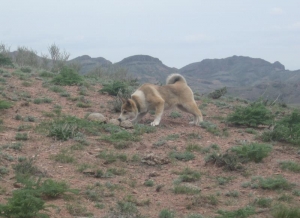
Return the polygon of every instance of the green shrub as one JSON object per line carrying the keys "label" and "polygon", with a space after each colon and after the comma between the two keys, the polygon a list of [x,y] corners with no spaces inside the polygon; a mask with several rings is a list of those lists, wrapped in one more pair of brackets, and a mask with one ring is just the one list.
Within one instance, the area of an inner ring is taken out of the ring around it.
{"label": "green shrub", "polygon": [[300,164],[297,163],[292,161],[283,161],[279,163],[281,168],[281,169],[286,170],[292,171],[293,172],[300,173]]}
{"label": "green shrub", "polygon": [[154,181],[149,179],[150,180],[146,180],[144,183],[145,186],[152,187],[154,186]]}
{"label": "green shrub", "polygon": [[227,122],[232,123],[238,125],[243,125],[247,126],[256,127],[259,125],[271,125],[274,119],[274,115],[272,115],[271,111],[267,109],[263,103],[259,102],[255,102],[245,107],[239,107],[231,114],[229,114],[227,118]]}
{"label": "green shrub", "polygon": [[78,74],[74,69],[66,67],[64,67],[59,74],[52,79],[52,82],[57,85],[64,85],[62,86],[71,85],[78,85],[82,84],[84,80],[83,77]]}
{"label": "green shrub", "polygon": [[188,151],[182,152],[183,153],[179,152],[176,152],[174,151],[170,153],[170,157],[173,158],[174,158],[178,160],[185,161],[193,160],[195,157],[196,156],[192,153]]}
{"label": "green shrub", "polygon": [[29,67],[21,67],[20,70],[25,73],[31,73],[32,71],[33,70]]}
{"label": "green shrub", "polygon": [[173,189],[173,192],[176,194],[191,194],[191,195],[200,193],[200,189],[197,187],[185,185],[175,185]]}
{"label": "green shrub", "polygon": [[194,182],[199,180],[201,176],[201,174],[200,173],[189,168],[185,168],[185,169],[177,174],[181,175],[179,177],[179,181],[182,182]]}
{"label": "green shrub", "polygon": [[0,100],[0,110],[4,109],[8,109],[13,105],[9,102],[4,100]]}
{"label": "green shrub", "polygon": [[13,66],[13,64],[11,58],[6,55],[5,55],[1,53],[0,54],[0,66]]}
{"label": "green shrub", "polygon": [[287,207],[282,205],[278,205],[280,206],[277,206],[274,210],[272,214],[274,218],[299,218],[300,216],[300,211],[299,207]]}
{"label": "green shrub", "polygon": [[249,144],[242,145],[240,146],[236,146],[231,148],[231,151],[235,152],[238,156],[240,158],[241,162],[244,162],[253,161],[257,163],[262,161],[262,159],[268,156],[268,155],[272,150],[272,146],[267,144],[251,143]]}
{"label": "green shrub", "polygon": [[267,141],[271,141],[271,140],[288,142],[292,144],[299,145],[300,145],[300,110],[294,110],[291,114],[286,116],[276,123],[273,130],[264,132],[262,135],[262,140]]}
{"label": "green shrub", "polygon": [[228,88],[224,87],[220,89],[218,89],[208,94],[209,99],[210,98],[217,99],[226,94],[227,93],[227,89]]}
{"label": "green shrub", "polygon": [[40,198],[40,194],[37,190],[31,189],[20,189],[13,191],[12,197],[8,199],[7,203],[4,205],[0,204],[0,216],[8,217],[29,218],[41,217],[41,216],[45,217],[49,217],[45,214],[40,214],[39,211],[44,210],[45,210],[45,201]]}
{"label": "green shrub", "polygon": [[53,156],[53,159],[58,162],[63,163],[73,163],[75,160],[75,158],[71,155],[67,153],[67,150],[61,150],[61,152]]}
{"label": "green shrub", "polygon": [[170,115],[169,114],[170,117],[175,119],[178,118],[182,117],[181,113],[176,111],[172,111]]}
{"label": "green shrub", "polygon": [[232,171],[237,170],[242,170],[243,168],[243,166],[241,164],[239,159],[236,154],[233,154],[229,152],[227,152],[223,154],[217,154],[216,152],[212,152],[214,153],[208,155],[205,159],[206,164],[208,163],[212,163],[219,167],[224,167],[224,169]]}
{"label": "green shrub", "polygon": [[121,93],[127,92],[128,88],[128,86],[125,82],[117,81],[113,81],[113,82],[106,84],[104,84],[102,89],[100,91],[101,93],[105,93],[106,92],[111,95],[116,96],[117,96],[119,92],[123,92]]}
{"label": "green shrub", "polygon": [[55,74],[51,72],[46,71],[42,71],[39,75],[39,76],[48,78],[52,78],[57,74]]}
{"label": "green shrub", "polygon": [[15,137],[16,140],[21,140],[25,141],[28,140],[28,134],[26,133],[20,133],[18,132]]}
{"label": "green shrub", "polygon": [[78,126],[73,122],[67,122],[67,120],[62,119],[58,119],[53,121],[49,130],[48,136],[50,137],[54,137],[55,139],[65,141],[69,139],[74,138],[79,131]]}
{"label": "green shrub", "polygon": [[246,218],[250,216],[251,215],[255,214],[255,210],[254,208],[250,206],[246,206],[246,207],[233,211],[227,211],[219,210],[218,213],[222,215],[220,216],[215,217],[217,218]]}
{"label": "green shrub", "polygon": [[259,182],[259,187],[263,188],[261,189],[278,190],[287,190],[291,188],[292,184],[291,184],[284,178],[280,175],[272,177],[270,177],[264,178],[266,179],[260,178],[258,178]]}
{"label": "green shrub", "polygon": [[51,198],[56,198],[60,195],[64,194],[66,192],[78,193],[78,191],[73,189],[69,189],[68,185],[64,182],[57,182],[51,179],[46,179],[48,180],[43,181],[41,185],[38,186],[38,191],[44,196]]}
{"label": "green shrub", "polygon": [[19,159],[19,163],[18,163],[13,167],[15,171],[16,175],[21,177],[21,179],[23,178],[32,176],[37,175],[42,175],[41,171],[35,166],[33,165],[33,161],[32,157],[31,159],[23,158],[25,159]]}

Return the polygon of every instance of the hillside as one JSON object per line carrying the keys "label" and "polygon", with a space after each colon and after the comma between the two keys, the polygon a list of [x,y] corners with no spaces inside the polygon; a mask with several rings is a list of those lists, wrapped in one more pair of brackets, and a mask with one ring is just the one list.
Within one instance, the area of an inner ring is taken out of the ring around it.
{"label": "hillside", "polygon": [[[204,97],[196,101],[204,115],[205,123],[201,126],[192,126],[187,123],[191,117],[185,113],[176,110],[164,112],[160,126],[152,128],[149,124],[154,119],[151,113],[145,116],[140,125],[127,129],[115,125],[88,120],[87,116],[92,112],[102,113],[107,119],[116,118],[120,115],[113,112],[112,103],[116,98],[99,92],[102,87],[101,78],[85,78],[81,85],[65,86],[55,85],[50,81],[58,75],[52,73],[34,69],[30,72],[25,70],[0,68],[1,95],[0,100],[0,164],[0,211],[9,200],[17,198],[16,192],[20,194],[18,201],[25,199],[24,191],[38,202],[44,201],[47,210],[38,211],[55,218],[88,217],[106,217],[110,218],[123,217],[147,217],[151,218],[164,217],[186,218],[213,217],[225,218],[238,216],[263,218],[272,217],[276,212],[299,210],[300,193],[299,172],[299,147],[283,142],[271,142],[272,146],[267,145],[269,153],[260,161],[246,161],[235,166],[234,159],[231,163],[231,169],[208,160],[215,155],[227,154],[231,148],[252,143],[263,143],[260,138],[261,134],[267,130],[268,126],[248,127],[229,125],[225,122],[226,117],[238,106],[247,106],[248,102],[227,98],[215,100]],[[269,108],[278,120],[291,112],[292,108],[284,108],[277,105]],[[282,168],[281,161],[292,161],[295,165],[295,172]],[[41,196],[32,191],[42,186]],[[27,203],[28,210],[38,204]],[[144,61],[135,59],[121,64]],[[34,184],[40,178],[40,186]]]}
{"label": "hillside", "polygon": [[104,58],[100,57],[96,58],[91,58],[91,57],[87,55],[82,55],[84,56],[80,56],[68,61],[69,64],[75,63],[80,65],[80,72],[83,74],[85,74],[94,69],[99,68],[109,68],[112,64],[113,63],[109,61]]}
{"label": "hillside", "polygon": [[200,62],[187,65],[179,70],[181,74],[186,76],[192,87],[201,92],[209,92],[215,89],[226,86],[230,95],[244,98],[252,100],[256,100],[259,96],[264,95],[264,97],[271,99],[275,99],[279,96],[280,100],[286,103],[300,103],[299,98],[297,93],[299,93],[300,71],[293,71],[285,70],[285,66],[278,62],[273,63],[273,64],[261,59],[239,56],[234,56],[222,59],[206,59]]}

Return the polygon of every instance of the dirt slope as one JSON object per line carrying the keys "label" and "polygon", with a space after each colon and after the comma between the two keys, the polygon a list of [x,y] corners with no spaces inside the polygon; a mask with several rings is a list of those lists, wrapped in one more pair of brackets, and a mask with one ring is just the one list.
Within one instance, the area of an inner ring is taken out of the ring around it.
{"label": "dirt slope", "polygon": [[[222,120],[228,113],[232,112],[234,105],[243,103],[226,99],[214,101],[205,99],[197,101],[205,114],[204,119],[217,125],[221,134],[215,135],[198,126],[191,126],[187,123],[191,117],[183,112],[179,118],[174,118],[170,115],[172,111],[165,112],[160,125],[155,132],[142,134],[140,141],[132,142],[125,149],[116,149],[112,143],[101,140],[102,136],[110,134],[102,132],[98,134],[84,134],[88,145],[76,148],[78,141],[72,139],[65,141],[56,140],[36,130],[41,123],[53,120],[54,109],[61,108],[61,113],[83,119],[91,112],[99,112],[110,118],[117,118],[118,114],[113,112],[109,103],[113,98],[105,94],[99,94],[100,84],[96,83],[92,84],[82,93],[83,88],[76,86],[67,86],[63,87],[72,97],[63,97],[58,93],[51,91],[52,85],[40,77],[37,71],[25,76],[12,70],[4,69],[4,73],[0,74],[2,99],[13,102],[13,107],[1,111],[0,118],[2,120],[0,136],[0,165],[10,171],[6,174],[0,175],[0,203],[5,205],[6,199],[12,197],[12,192],[20,187],[15,184],[15,175],[13,166],[17,164],[19,157],[33,158],[35,166],[48,178],[58,181],[65,181],[73,189],[79,189],[79,194],[66,197],[60,196],[56,199],[45,199],[47,205],[56,205],[48,208],[47,214],[51,217],[88,217],[86,211],[96,217],[112,216],[111,208],[115,209],[118,201],[136,203],[139,213],[147,217],[158,217],[160,212],[164,209],[176,212],[176,217],[184,217],[190,214],[200,214],[206,217],[214,217],[218,215],[217,210],[226,210],[233,211],[254,203],[257,198],[273,198],[273,204],[279,202],[292,206],[299,205],[300,197],[292,194],[295,190],[299,190],[299,174],[281,170],[278,161],[283,160],[292,160],[300,164],[298,149],[289,145],[274,142],[272,152],[260,163],[250,162],[244,165],[245,171],[224,171],[221,167],[211,164],[205,164],[205,157],[213,152],[224,153],[230,148],[244,142],[260,142],[257,136],[262,132],[264,128],[255,129],[256,135],[247,133],[246,128],[238,128],[226,125]],[[295,185],[292,190],[264,190],[260,188],[242,187],[244,183],[251,182],[252,177],[270,177],[279,174]],[[187,167],[202,175],[198,181],[180,183],[201,190],[200,193],[188,194],[175,194],[173,189],[179,177],[178,172],[183,171]],[[197,145],[202,151],[193,151],[194,159],[186,161],[170,158],[170,152],[186,152],[187,146]],[[108,163],[97,156],[103,151],[112,152],[113,154],[126,156],[128,160],[118,159],[112,163]],[[166,164],[157,164],[153,166],[142,162],[143,158],[152,154],[156,157],[171,161]],[[91,174],[97,170],[105,171],[112,168],[123,173],[105,178],[97,178]],[[257,213],[250,217],[271,217],[271,209],[253,205]],[[70,163],[61,163],[53,159],[55,155],[62,153],[62,149],[67,154],[73,157],[74,161]],[[36,98],[48,98],[53,100],[49,103],[34,104]],[[21,141],[16,139],[16,133],[27,133],[28,140]],[[77,106],[81,95],[82,101],[89,103],[90,107],[84,108]],[[283,202],[277,199],[284,194],[291,196],[291,201]],[[142,124],[148,125],[154,117],[150,114],[143,119]],[[21,150],[12,149],[8,146],[18,142],[22,144]],[[19,131],[20,126],[31,125],[30,129]],[[149,178],[154,182],[153,186],[144,184]],[[89,190],[95,192],[96,197],[91,197]],[[34,122],[28,122],[28,117],[34,117]],[[231,197],[229,193],[237,193]],[[22,118],[16,120],[17,115]]]}

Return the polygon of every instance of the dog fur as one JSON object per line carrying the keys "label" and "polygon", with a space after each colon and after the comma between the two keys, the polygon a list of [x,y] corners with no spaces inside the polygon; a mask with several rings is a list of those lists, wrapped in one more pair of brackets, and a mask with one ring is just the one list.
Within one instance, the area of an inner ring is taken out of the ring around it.
{"label": "dog fur", "polygon": [[166,81],[166,85],[160,86],[147,83],[141,86],[132,94],[130,99],[122,99],[123,103],[121,109],[121,113],[118,119],[120,122],[129,119],[135,123],[139,122],[142,117],[150,110],[155,110],[155,118],[153,122],[151,122],[151,126],[155,126],[159,125],[164,110],[172,109],[172,108],[176,107],[185,112],[192,114],[194,117],[193,121],[189,123],[192,124],[199,125],[199,123],[203,121],[203,117],[201,112],[195,102],[193,93],[191,89],[187,84],[186,80],[182,75],[178,74],[172,74],[168,76]]}

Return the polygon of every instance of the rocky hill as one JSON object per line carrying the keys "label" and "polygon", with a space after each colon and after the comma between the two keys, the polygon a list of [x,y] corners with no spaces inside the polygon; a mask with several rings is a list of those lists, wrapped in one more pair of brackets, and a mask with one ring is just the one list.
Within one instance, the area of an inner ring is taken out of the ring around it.
{"label": "rocky hill", "polygon": [[222,59],[206,59],[199,62],[190,64],[180,69],[172,68],[165,65],[157,58],[146,55],[137,55],[126,58],[119,62],[113,64],[102,58],[91,58],[85,55],[70,61],[71,62],[78,61],[82,66],[81,73],[84,74],[98,66],[103,67],[119,67],[128,70],[128,73],[132,75],[141,82],[164,83],[166,76],[172,73],[180,73],[186,77],[189,84],[195,92],[204,94],[223,87],[227,87],[228,94],[233,96],[245,98],[251,100],[255,100],[261,96],[271,100],[277,99],[280,101],[291,104],[300,104],[300,97],[298,94],[300,91],[300,71],[292,71],[286,70],[284,65],[277,61],[273,63],[268,62],[262,59],[240,56],[234,56]]}

